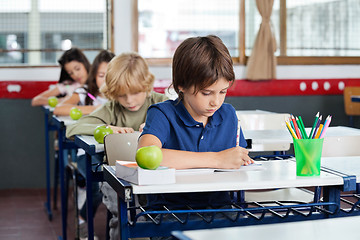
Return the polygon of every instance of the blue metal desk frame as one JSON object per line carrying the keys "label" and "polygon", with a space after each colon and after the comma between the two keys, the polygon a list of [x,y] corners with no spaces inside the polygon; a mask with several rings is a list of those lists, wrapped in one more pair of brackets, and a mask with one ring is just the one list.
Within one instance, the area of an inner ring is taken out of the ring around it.
{"label": "blue metal desk frame", "polygon": [[[43,106],[44,114],[45,139],[45,154],[46,174],[46,191],[47,199],[45,203],[45,207],[48,215],[48,219],[51,221],[53,216],[51,208],[51,193],[50,168],[50,145],[49,141],[50,141],[49,135],[50,131],[54,131],[57,129],[56,128],[52,121],[52,110],[51,108],[47,106]],[[54,204],[56,200],[56,189],[54,189]]]}
{"label": "blue metal desk frame", "polygon": [[75,143],[78,147],[83,149],[85,151],[86,155],[86,188],[87,210],[87,214],[88,234],[88,238],[89,240],[93,240],[94,238],[94,226],[93,217],[94,215],[92,207],[93,206],[92,187],[92,182],[94,181],[99,182],[103,181],[103,172],[93,172],[92,169],[92,157],[94,156],[102,159],[104,155],[104,152],[99,152],[96,150],[96,146],[85,141],[81,138],[79,136],[75,136]]}
{"label": "blue metal desk frame", "polygon": [[[58,155],[59,161],[60,188],[61,194],[61,205],[62,227],[62,237],[58,238],[66,240],[67,238],[67,191],[65,188],[65,167],[68,161],[68,150],[75,149],[79,148],[75,144],[75,142],[65,137],[66,131],[66,127],[65,122],[55,116],[52,116],[52,123],[55,129],[58,133],[58,143],[59,151]],[[73,154],[72,159],[76,158],[76,155]]]}
{"label": "blue metal desk frame", "polygon": [[[285,205],[266,207],[255,207],[249,208],[245,206],[249,203],[239,203],[239,205],[244,204],[245,208],[236,209],[236,210],[231,209],[211,210],[206,209],[198,210],[153,211],[143,212],[142,216],[148,213],[161,215],[177,213],[197,213],[227,212],[234,211],[242,214],[246,213],[249,216],[245,218],[238,217],[233,221],[228,221],[213,219],[209,222],[201,220],[189,220],[184,224],[180,222],[172,221],[161,221],[157,224],[151,221],[143,222],[134,222],[130,225],[128,222],[128,205],[134,198],[131,184],[123,180],[116,177],[113,169],[108,166],[104,166],[104,180],[108,182],[113,189],[118,193],[118,206],[120,226],[120,239],[127,239],[130,237],[146,237],[151,236],[155,233],[165,236],[170,235],[173,230],[188,230],[225,227],[247,225],[263,224],[281,222],[299,221],[309,219],[322,219],[331,217],[350,216],[346,213],[340,211],[340,191],[352,191],[356,189],[356,182],[355,177],[339,173],[340,174],[330,173],[344,178],[344,185],[330,186],[323,187],[323,201],[318,203],[306,203],[294,204],[285,207],[287,209],[285,214],[275,214],[272,216],[264,217],[265,215],[258,217],[253,217],[251,212],[256,213],[261,213],[268,212],[272,213],[283,209]],[[309,214],[299,214],[298,209],[303,209],[310,208]],[[289,214],[289,211],[293,211],[298,214]]]}

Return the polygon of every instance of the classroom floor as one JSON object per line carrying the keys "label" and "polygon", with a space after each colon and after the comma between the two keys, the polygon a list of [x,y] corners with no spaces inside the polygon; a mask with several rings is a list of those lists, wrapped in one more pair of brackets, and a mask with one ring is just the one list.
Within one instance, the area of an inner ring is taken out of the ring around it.
{"label": "classroom floor", "polygon": [[[60,198],[58,197],[57,210],[53,210],[53,217],[52,221],[49,221],[45,209],[44,204],[46,200],[46,189],[26,189],[12,190],[0,190],[0,240],[17,240],[22,239],[33,240],[44,240],[57,239],[61,234],[62,229],[61,222],[61,217]],[[94,220],[95,232],[99,239],[105,239],[106,233],[106,207],[102,204],[98,210]],[[72,199],[69,199],[68,226],[67,235],[68,239],[75,239],[74,216],[74,204],[72,204]]]}

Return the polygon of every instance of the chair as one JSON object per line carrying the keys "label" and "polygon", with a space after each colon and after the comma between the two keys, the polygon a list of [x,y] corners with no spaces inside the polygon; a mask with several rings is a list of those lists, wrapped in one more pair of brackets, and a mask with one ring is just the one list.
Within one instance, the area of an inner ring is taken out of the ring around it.
{"label": "chair", "polygon": [[104,141],[104,149],[106,158],[108,165],[113,166],[115,165],[116,161],[116,160],[131,161],[135,161],[135,157],[137,148],[137,142],[140,135],[140,132],[133,132],[135,133],[117,134],[112,134],[105,136]]}
{"label": "chair", "polygon": [[332,157],[351,156],[360,156],[360,136],[351,136],[335,137],[329,136],[331,137],[325,137],[324,140],[322,152],[322,157]]}
{"label": "chair", "polygon": [[241,114],[241,112],[237,112],[237,116],[239,121],[240,121],[241,128],[244,130],[286,130],[287,128],[286,129],[285,119],[288,119],[291,115],[286,113],[282,113],[256,114],[258,113],[252,114]]}
{"label": "chair", "polygon": [[346,87],[345,86],[343,95],[344,97],[344,106],[346,115],[350,116],[349,117],[349,124],[352,128],[354,124],[353,121],[353,117],[356,116],[360,116],[360,103],[358,102],[354,102],[351,100],[351,96],[358,95],[360,95],[360,87]]}

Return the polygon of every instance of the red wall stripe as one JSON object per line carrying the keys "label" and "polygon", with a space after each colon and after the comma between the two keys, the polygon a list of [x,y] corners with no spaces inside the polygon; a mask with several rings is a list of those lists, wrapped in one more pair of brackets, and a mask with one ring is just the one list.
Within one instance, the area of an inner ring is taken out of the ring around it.
{"label": "red wall stripe", "polygon": [[[259,81],[240,80],[236,80],[232,87],[228,91],[227,96],[287,96],[310,95],[343,95],[343,86],[360,86],[360,78],[356,79],[295,79]],[[53,81],[0,81],[0,98],[15,99],[30,99],[42,92],[48,89],[51,84],[57,84]],[[153,89],[157,92],[163,93],[171,83],[171,80],[157,80]]]}

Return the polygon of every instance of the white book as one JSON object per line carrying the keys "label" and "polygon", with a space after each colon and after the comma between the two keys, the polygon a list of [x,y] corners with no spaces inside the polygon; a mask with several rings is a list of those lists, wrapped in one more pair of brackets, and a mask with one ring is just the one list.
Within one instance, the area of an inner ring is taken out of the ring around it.
{"label": "white book", "polygon": [[141,185],[146,185],[169,184],[173,184],[176,182],[175,173],[175,169],[172,168],[162,167],[161,166],[154,170],[150,170],[144,169],[139,167],[136,162],[120,161],[116,161],[115,170],[117,177],[127,181],[134,184]]}

